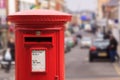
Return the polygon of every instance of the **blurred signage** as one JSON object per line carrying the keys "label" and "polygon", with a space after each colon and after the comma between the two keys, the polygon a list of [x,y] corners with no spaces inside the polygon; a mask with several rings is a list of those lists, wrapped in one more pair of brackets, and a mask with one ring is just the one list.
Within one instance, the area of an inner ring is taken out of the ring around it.
{"label": "blurred signage", "polygon": [[92,18],[90,16],[86,16],[84,15],[79,18],[84,21],[89,20]]}
{"label": "blurred signage", "polygon": [[7,0],[0,0],[0,8],[5,8],[6,7],[6,3],[5,5],[6,1]]}

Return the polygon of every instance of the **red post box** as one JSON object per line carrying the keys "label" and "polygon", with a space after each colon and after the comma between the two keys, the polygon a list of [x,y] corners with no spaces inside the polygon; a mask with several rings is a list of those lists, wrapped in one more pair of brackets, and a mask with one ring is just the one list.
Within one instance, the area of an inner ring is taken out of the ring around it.
{"label": "red post box", "polygon": [[8,16],[8,20],[14,23],[15,23],[16,49],[15,48],[16,54],[15,53],[16,60],[16,80],[64,80],[64,23],[65,23],[71,19],[71,15],[64,13],[59,12],[51,10],[27,10],[29,11],[18,12],[14,14]]}

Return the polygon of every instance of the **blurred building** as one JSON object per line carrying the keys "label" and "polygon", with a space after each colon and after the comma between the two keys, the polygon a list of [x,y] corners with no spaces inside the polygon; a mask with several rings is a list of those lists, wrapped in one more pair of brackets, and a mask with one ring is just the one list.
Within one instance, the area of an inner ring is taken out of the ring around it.
{"label": "blurred building", "polygon": [[104,6],[103,5],[107,3],[109,0],[98,0],[98,18],[101,19],[102,18],[104,14],[103,15],[103,10]]}
{"label": "blurred building", "polygon": [[7,41],[9,37],[14,36],[14,24],[10,23],[12,22],[7,21],[7,15],[14,13],[18,11],[26,10],[35,9],[52,9],[60,11],[63,11],[63,6],[64,0],[0,0],[0,42],[1,40],[3,45],[5,45],[2,47],[6,48],[7,44]]}
{"label": "blurred building", "polygon": [[6,18],[7,16],[7,3],[6,5],[7,1],[8,0],[0,0],[0,28],[6,28],[7,26]]}
{"label": "blurred building", "polygon": [[[2,47],[6,47],[7,43],[6,45],[7,39],[6,41],[7,32],[6,28],[8,27],[7,22],[7,0],[0,0],[0,43],[4,44],[3,45]],[[1,46],[0,45],[0,47],[1,47]]]}
{"label": "blurred building", "polygon": [[119,37],[120,38],[119,28],[120,30],[119,25],[119,19],[120,21],[119,16],[120,16],[119,11],[120,10],[119,7],[119,2],[120,0],[110,0],[105,4],[104,5],[103,13],[104,15],[102,16],[107,18],[107,30],[111,30],[115,38],[119,41],[120,41]]}
{"label": "blurred building", "polygon": [[106,16],[110,19],[114,19],[112,20],[118,19],[118,6],[119,0],[110,0],[105,4],[104,5],[105,8],[104,13],[104,17],[106,17]]}
{"label": "blurred building", "polygon": [[64,4],[64,0],[40,0],[42,10],[43,9],[51,9],[61,11],[63,11]]}
{"label": "blurred building", "polygon": [[64,0],[8,0],[8,7],[9,5],[8,9],[9,13],[14,13],[16,11],[26,10],[31,9],[52,9],[62,11],[63,10],[63,6]]}
{"label": "blurred building", "polygon": [[[3,23],[3,20],[5,20],[4,22],[7,20],[3,19],[4,16],[17,12],[17,11],[22,11],[22,10],[29,10],[29,9],[54,9],[55,10],[63,11],[63,3],[64,3],[64,0],[0,0],[0,1],[3,1],[1,3],[2,8],[0,8],[1,12],[2,12],[2,22],[4,25],[5,23]],[[1,18],[0,21],[1,21]],[[7,14],[5,15],[5,14]],[[4,5],[5,5],[5,6]],[[4,7],[3,6],[4,6]]]}
{"label": "blurred building", "polygon": [[18,11],[27,10],[28,10],[35,7],[34,5],[36,4],[35,0],[18,0]]}

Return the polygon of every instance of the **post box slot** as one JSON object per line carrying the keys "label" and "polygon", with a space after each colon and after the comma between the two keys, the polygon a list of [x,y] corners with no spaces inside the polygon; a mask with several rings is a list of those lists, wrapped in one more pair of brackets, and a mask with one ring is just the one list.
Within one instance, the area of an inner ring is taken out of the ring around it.
{"label": "post box slot", "polygon": [[26,37],[24,38],[25,42],[52,42],[52,37]]}

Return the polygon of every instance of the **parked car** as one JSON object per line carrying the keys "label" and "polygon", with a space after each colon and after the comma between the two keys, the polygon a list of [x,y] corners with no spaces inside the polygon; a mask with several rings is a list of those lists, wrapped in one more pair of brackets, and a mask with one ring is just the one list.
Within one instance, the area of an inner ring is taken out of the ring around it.
{"label": "parked car", "polygon": [[66,30],[64,34],[65,34],[65,38],[66,37],[72,36],[71,32],[68,30]]}
{"label": "parked car", "polygon": [[79,31],[80,28],[79,25],[75,24],[73,24],[69,26],[68,30],[73,34]]}
{"label": "parked car", "polygon": [[66,53],[70,51],[71,49],[70,45],[69,47],[68,44],[64,44],[64,52]]}
{"label": "parked car", "polygon": [[80,38],[81,40],[82,36],[82,32],[80,31],[75,34],[77,38]]}
{"label": "parked car", "polygon": [[69,41],[68,37],[65,37],[64,40],[64,52],[66,53],[70,51],[72,46],[73,46],[73,42],[69,42]]}
{"label": "parked car", "polygon": [[87,48],[85,47],[89,48],[92,44],[92,39],[89,37],[83,37],[80,41],[80,47],[83,48]]}
{"label": "parked car", "polygon": [[90,47],[89,54],[89,61],[91,62],[95,59],[109,59],[108,49],[110,48],[108,48],[109,44],[109,40],[100,39],[96,39],[93,41],[93,45]]}
{"label": "parked car", "polygon": [[88,32],[91,32],[92,31],[91,24],[85,24],[84,30]]}
{"label": "parked car", "polygon": [[78,40],[76,35],[72,35],[73,40],[74,42],[74,46],[76,46],[78,44]]}
{"label": "parked car", "polygon": [[[70,47],[74,47],[77,44],[77,37],[76,36],[69,33],[69,31],[65,31],[65,44]],[[69,34],[68,34],[69,33]]]}
{"label": "parked car", "polygon": [[74,47],[75,43],[74,42],[73,37],[65,37],[65,43],[70,47]]}
{"label": "parked car", "polygon": [[103,39],[104,37],[103,33],[99,32],[97,34],[96,32],[96,37],[99,38]]}

